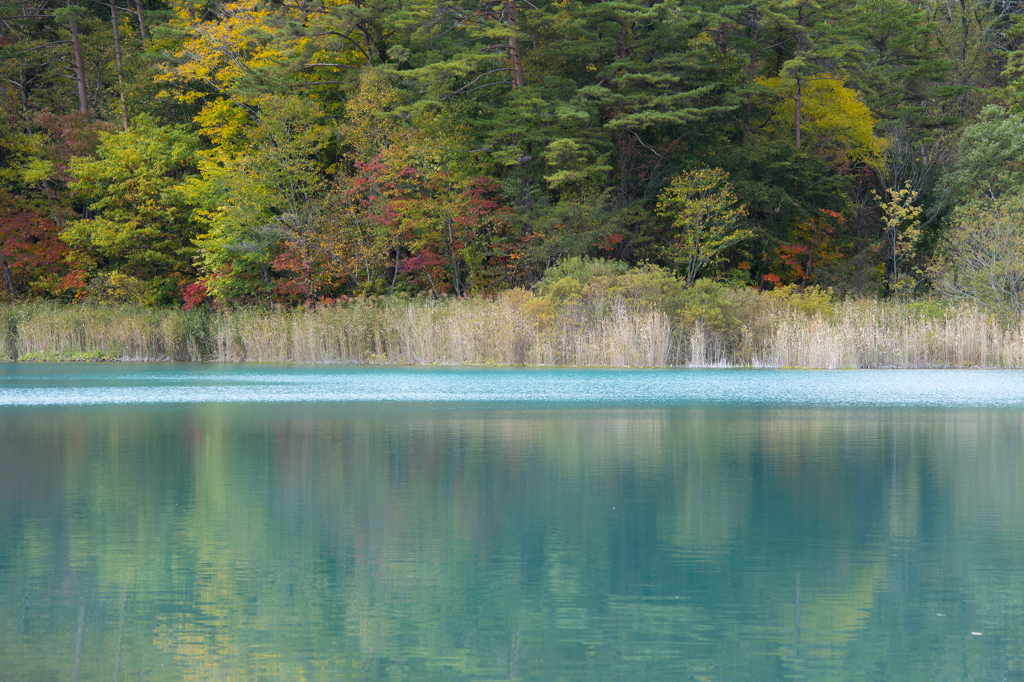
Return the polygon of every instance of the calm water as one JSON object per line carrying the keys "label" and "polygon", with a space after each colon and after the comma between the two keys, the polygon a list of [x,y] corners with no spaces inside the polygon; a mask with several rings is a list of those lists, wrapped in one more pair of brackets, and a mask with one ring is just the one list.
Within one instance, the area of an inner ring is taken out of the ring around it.
{"label": "calm water", "polygon": [[0,365],[0,680],[499,680],[1024,680],[1024,372],[851,372],[432,370],[144,365]]}

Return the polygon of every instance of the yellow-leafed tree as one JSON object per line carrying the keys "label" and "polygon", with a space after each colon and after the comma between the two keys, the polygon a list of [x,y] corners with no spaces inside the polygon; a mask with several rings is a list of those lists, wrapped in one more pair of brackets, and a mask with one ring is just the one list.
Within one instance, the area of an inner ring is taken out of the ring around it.
{"label": "yellow-leafed tree", "polygon": [[[804,144],[814,150],[834,167],[849,162],[877,165],[882,163],[881,155],[886,145],[885,139],[875,135],[876,120],[858,92],[844,85],[842,78],[837,73],[803,81],[801,97],[801,127]],[[796,112],[794,94],[795,86],[791,79],[778,77],[758,79],[758,83],[767,89],[776,100],[772,108],[772,118],[766,130],[792,130],[795,125]]]}

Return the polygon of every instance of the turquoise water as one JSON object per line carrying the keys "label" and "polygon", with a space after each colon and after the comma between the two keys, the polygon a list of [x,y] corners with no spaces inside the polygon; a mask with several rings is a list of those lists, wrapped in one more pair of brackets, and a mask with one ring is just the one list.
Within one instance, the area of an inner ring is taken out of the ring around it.
{"label": "turquoise water", "polygon": [[379,369],[120,365],[0,365],[0,680],[399,680],[704,680],[1024,680],[1024,372],[858,371],[853,372]]}
{"label": "turquoise water", "polygon": [[918,370],[799,371],[787,370],[653,370],[531,369],[361,368],[230,365],[37,365],[5,365],[0,384],[0,406],[62,406],[104,404],[143,404],[256,402],[405,403],[485,404],[493,406],[549,405],[555,407],[741,404],[780,406],[868,406],[1024,407],[1024,371]]}

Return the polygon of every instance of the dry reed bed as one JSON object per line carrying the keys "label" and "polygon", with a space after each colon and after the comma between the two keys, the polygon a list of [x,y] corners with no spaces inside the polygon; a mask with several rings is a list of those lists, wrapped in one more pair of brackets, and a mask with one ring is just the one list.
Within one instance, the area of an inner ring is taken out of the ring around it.
{"label": "dry reed bed", "polygon": [[208,356],[204,339],[209,322],[208,316],[190,314],[174,310],[154,310],[130,307],[93,307],[38,305],[0,307],[0,332],[3,336],[3,345],[11,357],[45,360],[95,360],[148,361],[163,360],[200,361]]}
{"label": "dry reed bed", "polygon": [[721,367],[736,366],[825,368],[1024,367],[1024,326],[1002,324],[991,315],[969,307],[955,309],[942,317],[924,316],[905,305],[864,301],[842,303],[832,314],[811,316],[766,302],[759,319],[743,328],[740,341],[727,342],[700,326],[675,327],[666,314],[652,307],[616,301],[599,315],[588,309],[569,308],[543,323],[532,316],[523,291],[492,299],[410,301],[394,298],[307,310],[279,311],[236,310],[217,313],[123,307],[62,306],[42,304],[0,306],[0,351],[23,360],[195,361],[336,364],[434,364],[645,367]]}
{"label": "dry reed bed", "polygon": [[906,306],[862,301],[845,303],[828,319],[821,316],[809,317],[792,312],[780,316],[763,362],[771,366],[821,368],[958,368],[969,367],[1014,368],[1024,367],[1024,324],[1003,325],[993,315],[968,307],[959,308],[940,318],[919,315]]}

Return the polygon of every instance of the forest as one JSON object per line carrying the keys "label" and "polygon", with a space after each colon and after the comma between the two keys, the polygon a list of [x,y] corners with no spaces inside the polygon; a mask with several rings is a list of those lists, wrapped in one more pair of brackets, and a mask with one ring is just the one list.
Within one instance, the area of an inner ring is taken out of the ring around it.
{"label": "forest", "polygon": [[634,269],[688,288],[707,278],[723,289],[830,291],[833,298],[960,301],[1017,318],[1024,306],[1024,5],[1017,0],[761,0],[754,2],[651,0],[236,0],[2,0],[0,6],[0,298],[231,309],[239,306],[310,307],[372,296],[487,297],[520,287],[533,291],[559,263],[600,264],[618,274]]}

